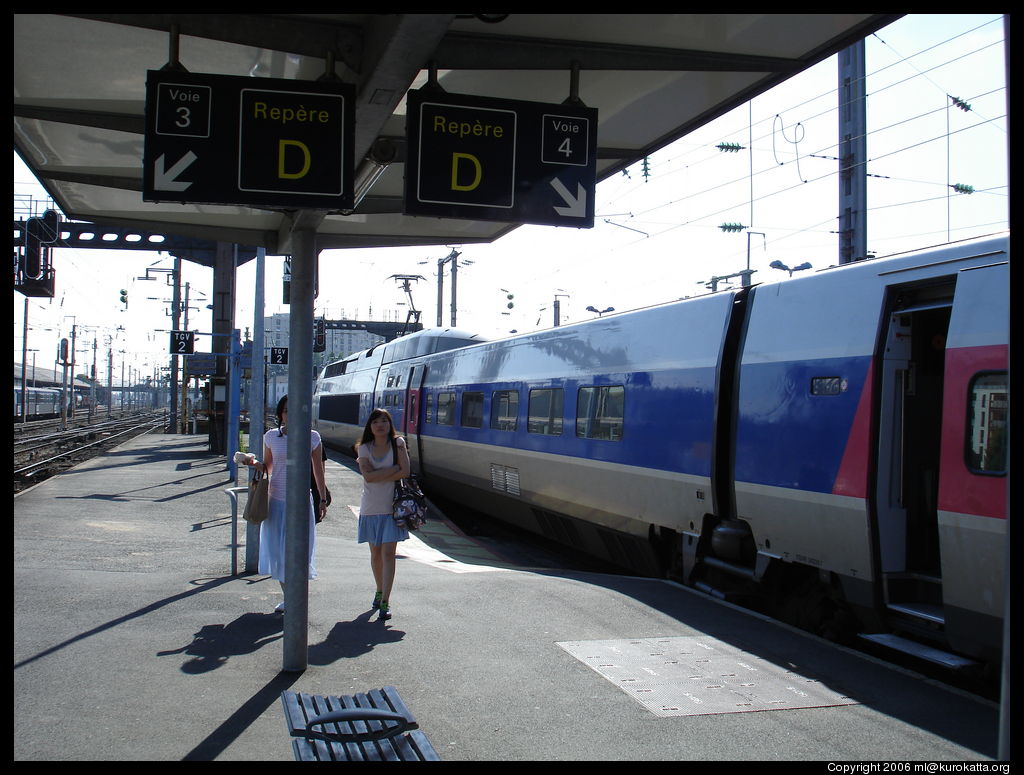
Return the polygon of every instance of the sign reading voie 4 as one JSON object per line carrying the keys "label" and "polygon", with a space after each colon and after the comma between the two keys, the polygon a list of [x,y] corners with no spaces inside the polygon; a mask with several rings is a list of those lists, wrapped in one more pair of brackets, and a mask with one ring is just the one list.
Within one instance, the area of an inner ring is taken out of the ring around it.
{"label": "sign reading voie 4", "polygon": [[319,209],[352,209],[355,88],[349,84],[240,77],[168,71],[149,71],[147,78],[143,200]]}
{"label": "sign reading voie 4", "polygon": [[596,175],[596,144],[597,110],[580,106],[548,104],[418,90],[408,94],[408,111],[405,213],[415,215],[584,227],[593,227]]}

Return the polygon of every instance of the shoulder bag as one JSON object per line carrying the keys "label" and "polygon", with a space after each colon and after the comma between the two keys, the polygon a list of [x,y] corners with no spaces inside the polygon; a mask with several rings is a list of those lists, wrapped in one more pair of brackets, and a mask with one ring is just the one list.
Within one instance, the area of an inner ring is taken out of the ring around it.
{"label": "shoulder bag", "polygon": [[258,525],[268,517],[269,477],[265,474],[257,471],[249,484],[248,497],[242,517],[248,522]]}
{"label": "shoulder bag", "polygon": [[[395,483],[395,493],[393,503],[393,517],[397,526],[411,532],[418,530],[426,523],[427,505],[426,499],[418,483],[414,477],[410,476]],[[398,464],[397,444],[393,444],[393,453],[395,464]]]}

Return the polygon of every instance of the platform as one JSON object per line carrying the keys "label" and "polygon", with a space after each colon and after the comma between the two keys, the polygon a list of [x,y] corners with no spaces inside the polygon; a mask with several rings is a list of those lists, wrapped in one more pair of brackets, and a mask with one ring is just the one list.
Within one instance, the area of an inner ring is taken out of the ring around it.
{"label": "platform", "polygon": [[400,545],[392,620],[380,624],[370,610],[373,587],[366,546],[354,542],[360,476],[334,452],[326,470],[335,503],[318,530],[318,579],[309,583],[309,668],[301,673],[282,673],[282,616],[272,612],[281,595],[277,582],[260,575],[230,576],[228,476],[223,459],[208,454],[202,437],[145,435],[14,498],[14,760],[292,760],[279,699],[282,689],[343,695],[385,685],[396,685],[444,760],[985,761],[996,755],[999,708],[664,581],[601,574],[531,569],[504,562],[439,518],[422,535]]}

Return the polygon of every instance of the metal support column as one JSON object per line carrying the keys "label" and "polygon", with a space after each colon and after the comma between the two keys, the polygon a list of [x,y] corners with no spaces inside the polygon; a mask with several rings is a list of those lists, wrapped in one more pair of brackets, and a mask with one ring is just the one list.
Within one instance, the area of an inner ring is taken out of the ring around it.
{"label": "metal support column", "polygon": [[866,91],[865,48],[862,40],[839,53],[840,187],[839,205],[840,225],[839,263],[843,264],[863,259],[867,256],[866,226],[867,210],[866,177]]}
{"label": "metal support column", "polygon": [[[178,419],[179,405],[178,384],[179,374],[179,354],[171,352],[170,361],[170,402],[167,433],[172,434],[178,433],[179,423]],[[180,331],[180,318],[182,309],[181,298],[181,276],[182,262],[180,258],[174,257],[174,267],[172,275],[174,283],[172,295],[172,330]]]}
{"label": "metal support column", "polygon": [[[256,272],[254,306],[253,337],[251,376],[249,395],[249,452],[255,454],[258,459],[263,460],[263,450],[264,420],[266,412],[265,401],[265,374],[266,368],[265,353],[264,314],[265,300],[264,275],[266,250],[259,247],[256,258]],[[258,569],[259,545],[259,526],[246,522],[246,531],[245,572],[256,573]],[[254,473],[254,469],[250,469],[250,480]]]}
{"label": "metal support column", "polygon": [[216,246],[216,258],[213,271],[213,309],[211,329],[214,337],[215,351],[223,354],[217,358],[216,375],[210,378],[210,427],[209,434],[211,453],[225,455],[227,451],[227,415],[226,411],[228,380],[228,344],[234,328],[234,297],[236,247],[230,243],[218,242]]}
{"label": "metal support column", "polygon": [[237,481],[237,463],[233,460],[234,453],[239,449],[240,415],[241,356],[240,333],[238,329],[234,329],[229,340],[228,359],[228,384],[226,394],[225,410],[226,418],[226,458],[229,475],[232,480]]}
{"label": "metal support column", "polygon": [[310,444],[312,389],[312,365],[314,285],[317,256],[315,229],[299,227],[293,234],[292,271],[290,297],[289,359],[287,445],[288,486],[286,496],[284,622],[283,667],[285,671],[302,672],[308,665],[308,550],[310,538]]}

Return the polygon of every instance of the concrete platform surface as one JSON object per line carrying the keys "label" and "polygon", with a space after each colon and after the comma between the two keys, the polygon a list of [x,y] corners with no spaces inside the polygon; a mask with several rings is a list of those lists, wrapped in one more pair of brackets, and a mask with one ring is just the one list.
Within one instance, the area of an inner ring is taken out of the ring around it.
{"label": "concrete platform surface", "polygon": [[528,568],[502,561],[438,517],[421,535],[400,545],[393,620],[381,624],[369,608],[374,589],[366,547],[354,541],[361,479],[346,460],[333,454],[326,471],[335,502],[317,534],[318,579],[310,582],[308,668],[302,672],[282,671],[283,616],[272,611],[282,596],[277,582],[256,574],[230,575],[230,482],[223,459],[208,454],[204,438],[156,434],[140,437],[103,456],[24,492],[14,498],[14,760],[292,760],[279,698],[283,689],[343,695],[391,684],[397,687],[444,760],[747,760],[751,761],[900,760],[984,761],[995,755],[999,708],[704,597],[667,581]]}

